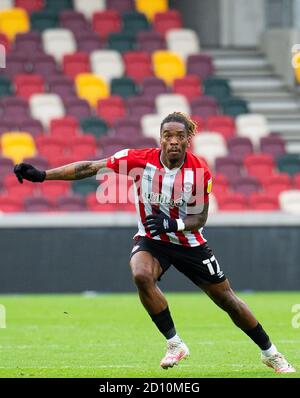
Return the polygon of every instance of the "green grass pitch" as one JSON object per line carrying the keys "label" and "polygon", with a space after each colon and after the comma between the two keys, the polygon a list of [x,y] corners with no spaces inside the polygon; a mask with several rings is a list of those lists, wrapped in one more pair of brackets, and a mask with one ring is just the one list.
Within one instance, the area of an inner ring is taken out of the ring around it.
{"label": "green grass pitch", "polygon": [[123,294],[99,295],[92,297],[81,295],[32,295],[0,296],[0,303],[6,307],[6,328],[0,329],[0,377],[15,377],[19,378],[40,377],[94,377],[98,378],[133,377],[195,378],[208,377],[275,377],[279,378],[300,377],[300,328],[292,328],[292,306],[300,302],[300,295],[296,293],[278,293],[265,293],[239,294],[247,302],[278,348],[299,371],[293,374],[278,375],[261,363],[258,349],[255,344],[234,325],[225,313],[216,307],[203,293],[170,293],[166,294],[179,333],[191,350],[190,358],[172,369],[166,370],[160,369],[159,362],[165,351],[165,340],[159,333],[139,302],[137,294]]}

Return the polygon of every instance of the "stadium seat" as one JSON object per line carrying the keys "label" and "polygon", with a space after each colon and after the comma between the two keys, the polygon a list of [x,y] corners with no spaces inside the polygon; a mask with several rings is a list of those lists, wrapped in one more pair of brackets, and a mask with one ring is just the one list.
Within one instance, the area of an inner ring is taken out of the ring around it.
{"label": "stadium seat", "polygon": [[242,114],[248,113],[249,112],[248,105],[247,101],[244,100],[240,98],[231,97],[230,99],[225,100],[221,102],[221,105],[223,109],[224,114],[230,115],[231,116],[236,117]]}
{"label": "stadium seat", "polygon": [[149,30],[150,26],[148,21],[144,13],[142,13],[135,11],[130,11],[122,13],[123,31],[125,31],[130,32],[135,35],[140,31]]}
{"label": "stadium seat", "polygon": [[75,39],[73,34],[70,30],[61,28],[55,29],[46,29],[42,34],[42,38],[44,51],[48,54],[53,56],[58,63],[62,62],[64,55],[70,53],[74,53],[77,47]]}
{"label": "stadium seat", "polygon": [[266,136],[269,134],[269,130],[265,116],[258,114],[247,114],[245,115],[241,115],[237,116],[236,121],[237,134],[240,136],[244,136],[249,137],[257,147],[261,138]]}
{"label": "stadium seat", "polygon": [[277,197],[279,193],[286,190],[290,190],[292,189],[292,185],[291,178],[288,173],[274,173],[271,175],[265,175],[260,177],[260,180],[265,191],[268,193],[272,194]]}
{"label": "stadium seat", "polygon": [[100,38],[100,36],[94,32],[81,32],[80,30],[80,33],[74,32],[74,35],[76,39],[78,51],[83,52],[90,53],[97,50],[105,48],[106,44],[105,40]]}
{"label": "stadium seat", "polygon": [[155,14],[161,12],[166,12],[168,9],[168,0],[153,0],[149,2],[148,0],[136,0],[136,9],[140,12],[144,13],[151,22],[154,18]]}
{"label": "stadium seat", "polygon": [[96,140],[94,136],[90,134],[84,134],[86,135],[78,136],[73,139],[68,148],[71,156],[80,161],[84,159],[88,160],[89,159],[95,158],[95,157],[97,153],[97,145]]}
{"label": "stadium seat", "polygon": [[98,187],[99,187],[99,181],[94,177],[90,177],[92,178],[87,178],[82,180],[74,181],[72,184],[72,191],[76,194],[81,195],[85,197],[89,194],[92,193],[96,196],[96,192]]}
{"label": "stadium seat", "polygon": [[108,35],[112,33],[120,32],[121,28],[121,20],[120,15],[117,11],[113,10],[107,10],[100,12],[96,12],[93,14],[92,23],[93,30],[103,38],[107,38]]}
{"label": "stadium seat", "polygon": [[125,12],[131,11],[135,9],[135,0],[106,0],[106,5],[107,9],[111,9],[115,10],[121,14],[122,14]]}
{"label": "stadium seat", "polygon": [[86,19],[83,13],[72,10],[67,9],[60,12],[59,17],[61,27],[69,30],[73,32],[74,35],[77,32],[82,32],[86,31],[90,29],[90,25],[88,21]]}
{"label": "stadium seat", "polygon": [[208,116],[206,122],[206,128],[208,131],[217,132],[222,134],[224,138],[228,139],[233,137],[234,136],[236,131],[235,126],[235,122],[233,118],[229,116],[223,115],[211,115],[213,116]]}
{"label": "stadium seat", "polygon": [[194,98],[200,96],[202,93],[200,81],[198,77],[192,75],[188,75],[182,78],[176,79],[175,79],[173,83],[173,89],[174,93],[183,95],[188,99],[186,100],[190,101]]}
{"label": "stadium seat", "polygon": [[282,137],[272,136],[265,136],[267,137],[262,137],[260,140],[260,146],[261,152],[267,153],[271,155],[274,159],[286,153],[285,146],[285,142]]}
{"label": "stadium seat", "polygon": [[21,212],[23,209],[23,204],[21,199],[13,195],[14,196],[5,195],[1,195],[0,198],[0,212],[7,213]]}
{"label": "stadium seat", "polygon": [[247,137],[233,137],[229,139],[228,139],[227,143],[230,155],[235,157],[239,157],[240,159],[244,159],[244,157],[253,153],[253,145],[251,140]]}
{"label": "stadium seat", "polygon": [[58,13],[67,9],[72,9],[73,7],[73,5],[72,0],[45,0],[45,10],[53,11]]}
{"label": "stadium seat", "polygon": [[108,39],[108,48],[115,51],[122,53],[128,51],[134,50],[136,46],[136,43],[135,38],[133,35],[129,33],[124,31],[124,32],[117,33],[113,33],[109,34]]}
{"label": "stadium seat", "polygon": [[31,32],[23,33],[18,33],[15,38],[14,49],[15,51],[20,53],[36,55],[36,53],[40,53],[43,52],[42,44],[41,40],[41,36],[39,32],[29,31]]}
{"label": "stadium seat", "polygon": [[140,51],[144,51],[152,54],[154,51],[161,50],[165,50],[166,48],[166,43],[164,38],[159,32],[151,31],[139,31],[137,35],[137,47]]}
{"label": "stadium seat", "polygon": [[86,118],[91,116],[91,110],[88,102],[85,100],[71,97],[69,98],[64,99],[64,103],[65,111],[66,115],[73,116],[79,119]]}
{"label": "stadium seat", "polygon": [[85,133],[90,133],[94,135],[96,137],[100,137],[107,134],[108,128],[107,123],[102,119],[95,117],[88,117],[90,118],[85,118],[80,120],[80,124],[81,130]]}
{"label": "stadium seat", "polygon": [[255,192],[250,195],[249,202],[249,206],[251,210],[258,211],[278,211],[279,207],[278,198],[272,194],[263,192]]}
{"label": "stadium seat", "polygon": [[1,138],[2,156],[10,158],[16,163],[20,163],[25,157],[34,156],[36,153],[36,149],[34,141],[31,135],[25,132],[7,132],[2,135]]}
{"label": "stadium seat", "polygon": [[63,118],[53,119],[50,121],[49,134],[53,137],[54,137],[61,138],[59,137],[71,139],[76,138],[77,135],[78,137],[78,124],[76,119],[72,117],[68,116]]}
{"label": "stadium seat", "polygon": [[137,51],[131,51],[123,53],[123,58],[125,66],[125,70],[126,76],[132,78],[135,82],[140,83],[146,78],[153,76],[151,57],[147,52]]}
{"label": "stadium seat", "polygon": [[102,151],[101,158],[106,158],[112,156],[112,155],[120,150],[130,147],[130,143],[129,140],[122,137],[115,137],[102,136],[99,140],[100,148],[102,148]]}
{"label": "stadium seat", "polygon": [[222,101],[230,97],[231,95],[231,88],[230,88],[228,80],[219,78],[211,77],[203,80],[204,93],[210,96],[214,96],[218,101]]}
{"label": "stadium seat", "polygon": [[8,96],[12,94],[13,90],[11,82],[8,78],[4,76],[0,76],[0,97]]}
{"label": "stadium seat", "polygon": [[285,155],[279,156],[277,159],[277,167],[280,172],[287,173],[290,175],[293,175],[300,172],[300,156],[296,154],[287,154]]}
{"label": "stadium seat", "polygon": [[144,78],[140,86],[140,90],[142,95],[146,97],[155,99],[156,96],[160,94],[164,94],[168,92],[168,89],[164,80],[160,79],[156,77],[146,77],[148,78]]}
{"label": "stadium seat", "polygon": [[223,157],[227,155],[227,150],[226,143],[222,135],[215,133],[207,133],[203,132],[200,134],[196,134],[192,139],[192,144],[193,152],[195,155],[203,157],[208,163],[211,168],[214,164],[217,157]]}
{"label": "stadium seat", "polygon": [[53,76],[48,78],[47,84],[48,86],[49,92],[52,93],[59,95],[61,98],[72,97],[76,96],[76,93],[73,79],[64,75],[55,75]]}
{"label": "stadium seat", "polygon": [[77,195],[73,195],[71,196],[64,196],[57,198],[57,202],[56,200],[58,210],[64,212],[68,212],[72,211],[79,212],[86,210],[86,204],[85,199],[83,196]]}
{"label": "stadium seat", "polygon": [[36,193],[37,187],[29,182],[25,181],[24,180],[22,186],[15,177],[15,175],[11,174],[7,175],[4,181],[4,188],[6,193],[10,196],[14,196],[23,200],[24,198],[32,196]]}
{"label": "stadium seat", "polygon": [[18,74],[26,73],[27,63],[27,57],[22,54],[8,54],[6,57],[6,61],[5,76],[10,79],[12,79]]}
{"label": "stadium seat", "polygon": [[31,96],[29,100],[31,113],[32,117],[36,119],[41,121],[46,129],[49,125],[51,119],[55,118],[64,117],[65,113],[64,107],[60,97],[55,94],[36,94]]}
{"label": "stadium seat", "polygon": [[191,106],[191,113],[194,115],[200,116],[204,118],[208,118],[210,116],[214,116],[218,114],[218,108],[217,101],[214,97],[210,96],[203,95],[203,96],[193,98],[190,102]]}
{"label": "stadium seat", "polygon": [[2,103],[4,107],[4,115],[9,121],[9,119],[14,120],[15,123],[17,123],[21,120],[23,120],[29,117],[29,113],[28,102],[25,100],[21,98],[15,97],[5,97],[2,99]]}
{"label": "stadium seat", "polygon": [[140,120],[140,118],[146,114],[152,114],[156,112],[155,102],[154,99],[140,96],[136,96],[132,97],[127,98],[127,109],[129,114],[133,117]]}
{"label": "stadium seat", "polygon": [[110,84],[111,79],[116,78],[123,76],[125,70],[122,57],[120,53],[114,50],[100,50],[96,51],[93,51],[90,56],[91,66],[92,72],[100,77],[105,79]]}
{"label": "stadium seat", "polygon": [[[119,205],[114,203],[99,203],[99,202],[95,193],[91,191],[91,193],[87,195],[86,199],[87,205],[88,210],[94,212],[115,212],[119,210]],[[0,205],[1,207],[1,203],[0,201]]]}
{"label": "stadium seat", "polygon": [[86,18],[91,19],[93,15],[95,12],[104,11],[106,8],[106,0],[87,0],[89,1],[83,0],[73,0],[74,9],[79,12],[83,13],[84,14]]}
{"label": "stadium seat", "polygon": [[7,157],[2,157],[4,156],[0,155],[0,181],[2,181],[5,176],[11,173],[14,166],[14,164],[11,158]]}
{"label": "stadium seat", "polygon": [[132,79],[126,77],[122,77],[120,78],[113,78],[111,82],[111,94],[120,96],[124,98],[138,94],[138,87],[137,87]]}
{"label": "stadium seat", "polygon": [[16,75],[14,82],[15,84],[16,90],[16,94],[21,97],[28,100],[33,94],[43,93],[44,91],[44,82],[42,76],[38,75],[31,74],[31,75],[26,74],[24,75]]}
{"label": "stadium seat", "polygon": [[0,43],[3,47],[4,46],[6,53],[10,53],[9,52],[11,49],[11,44],[9,40],[5,34],[0,31]]}
{"label": "stadium seat", "polygon": [[161,122],[162,120],[160,115],[156,114],[148,114],[150,115],[146,115],[141,118],[141,123],[143,135],[146,137],[150,137],[155,139],[157,143],[159,142],[160,138],[160,128]]}
{"label": "stadium seat", "polygon": [[221,174],[226,176],[228,179],[228,181],[237,177],[241,176],[243,168],[243,161],[240,159],[235,157],[227,156],[225,157],[220,157],[216,158],[215,166],[215,170],[217,174]]}
{"label": "stadium seat", "polygon": [[137,137],[137,138],[131,147],[138,149],[145,148],[155,148],[159,145],[157,145],[157,140],[151,137],[145,137],[139,136],[141,137]]}
{"label": "stadium seat", "polygon": [[173,112],[174,112],[174,110],[182,112],[189,115],[190,113],[190,109],[189,104],[187,100],[183,95],[177,94],[159,94],[156,98],[155,100],[157,112],[163,117],[165,117],[169,114]]}
{"label": "stadium seat", "polygon": [[234,191],[237,192],[244,194],[246,196],[248,196],[255,192],[257,192],[260,190],[261,186],[257,178],[253,176],[242,176],[234,178],[230,182],[230,184]]}
{"label": "stadium seat", "polygon": [[298,174],[295,174],[293,179],[294,183],[294,188],[300,190],[300,173],[296,173]]}
{"label": "stadium seat", "polygon": [[73,79],[80,73],[89,73],[90,71],[90,63],[88,54],[80,52],[76,52],[78,53],[68,54],[63,56],[63,73]]}
{"label": "stadium seat", "polygon": [[171,51],[179,54],[182,58],[186,60],[189,55],[196,54],[200,52],[200,43],[197,35],[194,30],[188,29],[169,29],[166,34],[166,38],[167,48]]}
{"label": "stadium seat", "polygon": [[[14,121],[12,120],[3,120],[3,118],[1,118],[0,121],[0,135],[1,135],[5,132],[15,130],[13,129],[18,129],[18,127],[16,127]],[[2,114],[1,104],[0,102],[0,111]]]}
{"label": "stadium seat", "polygon": [[97,115],[104,119],[107,124],[109,125],[113,124],[113,122],[125,116],[126,112],[126,111],[123,98],[119,96],[111,96],[104,99],[102,99],[98,101],[96,111]]}
{"label": "stadium seat", "polygon": [[248,154],[244,159],[244,161],[245,167],[249,175],[258,177],[259,178],[266,175],[270,176],[274,173],[275,167],[273,159],[270,154]]}
{"label": "stadium seat", "polygon": [[[202,116],[192,114],[191,117],[191,118],[197,125],[197,133],[198,133],[205,130],[205,118],[201,117]],[[206,131],[208,131],[207,129]]]}
{"label": "stadium seat", "polygon": [[105,81],[93,74],[85,73],[81,73],[76,76],[75,82],[77,94],[81,99],[85,99],[89,102],[90,106],[95,107],[99,99],[105,98],[109,96],[109,88]]}
{"label": "stadium seat", "polygon": [[183,27],[181,15],[178,11],[173,9],[174,10],[170,10],[163,12],[157,12],[154,16],[153,24],[154,30],[158,32],[164,36],[169,30],[174,29],[179,29]]}
{"label": "stadium seat", "polygon": [[185,66],[184,62],[181,57],[176,54],[169,51],[165,51],[155,51],[152,56],[153,67],[156,77],[163,79],[167,83],[165,84],[171,85],[176,78],[180,78],[185,76]]}
{"label": "stadium seat", "polygon": [[30,30],[30,24],[27,12],[21,8],[10,8],[12,9],[7,9],[0,11],[0,31],[6,35],[9,40],[14,40],[16,33],[27,32]]}
{"label": "stadium seat", "polygon": [[217,174],[213,176],[213,192],[216,198],[227,193],[229,189],[229,186],[228,179],[225,175],[221,174]]}
{"label": "stadium seat", "polygon": [[49,200],[53,202],[59,197],[68,195],[70,191],[70,182],[68,181],[47,181],[43,184],[41,184],[40,189],[41,194]]}
{"label": "stadium seat", "polygon": [[54,208],[52,204],[47,198],[43,197],[31,197],[29,198],[25,198],[24,203],[24,208],[26,212],[34,213],[37,212],[49,212],[54,210]]}
{"label": "stadium seat", "polygon": [[50,76],[53,76],[58,74],[58,70],[54,57],[44,54],[40,54],[42,55],[37,55],[33,58],[32,63],[33,69],[33,73],[42,75],[45,80]]}
{"label": "stadium seat", "polygon": [[113,128],[115,133],[115,137],[134,139],[132,138],[138,138],[141,134],[141,129],[139,120],[135,117],[126,117],[116,121],[113,126]]}
{"label": "stadium seat", "polygon": [[32,118],[28,118],[24,119],[21,119],[18,124],[18,128],[19,130],[23,130],[29,133],[34,137],[39,135],[43,133],[44,129],[43,125],[42,124],[39,120],[31,119]]}
{"label": "stadium seat", "polygon": [[41,170],[45,170],[49,168],[49,164],[47,160],[43,157],[39,156],[34,156],[32,157],[27,157],[23,159],[24,164],[25,163],[28,163]]}
{"label": "stadium seat", "polygon": [[31,30],[35,31],[39,31],[42,32],[47,29],[53,29],[58,27],[59,23],[58,14],[54,12],[42,10],[43,11],[38,11],[32,12],[32,13],[30,17],[31,25]]}
{"label": "stadium seat", "polygon": [[15,7],[22,8],[27,11],[27,13],[31,14],[34,11],[38,11],[43,9],[44,5],[44,4],[43,0],[15,0]]}
{"label": "stadium seat", "polygon": [[218,198],[218,203],[219,211],[242,211],[249,210],[248,202],[246,198],[243,194],[236,192],[234,193],[228,193],[222,197]]}
{"label": "stadium seat", "polygon": [[197,75],[201,80],[205,79],[214,74],[214,70],[213,61],[211,56],[206,54],[192,54],[187,57],[187,74],[192,75]]}
{"label": "stadium seat", "polygon": [[300,190],[291,190],[287,191],[284,191],[279,194],[279,201],[281,210],[285,212],[293,214],[298,215],[300,214]]}

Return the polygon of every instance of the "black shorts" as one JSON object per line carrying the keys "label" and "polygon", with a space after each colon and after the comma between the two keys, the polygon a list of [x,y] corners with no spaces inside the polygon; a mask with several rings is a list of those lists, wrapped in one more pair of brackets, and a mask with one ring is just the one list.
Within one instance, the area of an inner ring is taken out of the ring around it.
{"label": "black shorts", "polygon": [[159,279],[166,271],[172,265],[179,271],[189,278],[190,280],[198,286],[204,284],[214,284],[222,282],[227,279],[220,268],[218,262],[212,252],[207,243],[194,247],[188,247],[166,242],[156,240],[145,237],[139,237],[135,242],[131,253],[130,258],[136,253],[140,251],[146,251],[151,253],[159,262],[163,271]]}

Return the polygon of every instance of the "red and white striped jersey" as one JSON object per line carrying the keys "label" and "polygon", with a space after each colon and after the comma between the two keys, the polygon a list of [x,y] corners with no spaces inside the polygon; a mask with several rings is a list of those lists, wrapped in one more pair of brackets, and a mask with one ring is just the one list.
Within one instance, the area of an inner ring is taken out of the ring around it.
{"label": "red and white striped jersey", "polygon": [[[145,231],[143,224],[147,215],[153,214],[155,207],[159,209],[170,217],[176,219],[180,218],[183,219],[190,214],[197,214],[201,212],[204,203],[208,201],[208,197],[211,190],[212,182],[211,174],[205,162],[190,152],[186,152],[186,157],[181,167],[170,169],[163,165],[160,158],[161,149],[157,148],[151,148],[149,149],[127,149],[119,151],[107,161],[107,167],[114,170],[117,173],[126,174],[132,177],[134,181],[136,190],[136,207],[138,218],[138,231],[135,237],[144,236],[151,238],[150,233]],[[161,234],[151,239],[164,241],[190,247],[199,246],[207,241],[202,234],[202,227],[198,230],[174,232]]]}

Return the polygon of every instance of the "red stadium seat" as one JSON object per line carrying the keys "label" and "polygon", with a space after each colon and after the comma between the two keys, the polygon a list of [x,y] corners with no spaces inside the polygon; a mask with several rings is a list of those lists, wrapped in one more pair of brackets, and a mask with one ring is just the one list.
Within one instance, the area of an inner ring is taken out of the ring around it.
{"label": "red stadium seat", "polygon": [[126,109],[125,107],[123,98],[119,96],[111,96],[109,97],[98,101],[96,110],[97,114],[98,115],[102,118],[110,125],[112,125],[115,121],[124,117],[126,113]]}
{"label": "red stadium seat", "polygon": [[79,136],[72,140],[69,145],[70,155],[76,159],[80,160],[89,159],[96,156],[97,150],[97,144],[95,136],[91,134],[84,134],[86,135]]}
{"label": "red stadium seat", "polygon": [[10,174],[5,177],[4,182],[4,188],[6,192],[9,196],[14,196],[20,199],[24,199],[26,197],[33,196],[34,194],[37,190],[37,185],[33,184],[28,181],[23,181],[23,184],[20,184],[16,178],[14,174]]}
{"label": "red stadium seat", "polygon": [[4,33],[0,33],[0,44],[2,44],[4,46],[7,53],[10,51],[10,42],[6,35]]}
{"label": "red stadium seat", "polygon": [[23,74],[21,75],[16,75],[14,81],[16,89],[16,94],[21,97],[28,100],[33,94],[43,93],[44,91],[44,84],[43,77],[39,75],[33,75],[35,74],[28,75]]}
{"label": "red stadium seat", "polygon": [[198,133],[204,130],[205,128],[205,118],[202,117],[198,115],[192,115],[191,118],[193,121],[197,123],[197,131]]}
{"label": "red stadium seat", "polygon": [[300,173],[296,173],[294,176],[294,188],[300,190]]}
{"label": "red stadium seat", "polygon": [[286,173],[280,173],[276,174],[270,175],[265,175],[260,178],[263,187],[265,191],[276,196],[281,192],[287,190],[291,190],[292,188],[292,184],[290,175]]}
{"label": "red stadium seat", "polygon": [[264,177],[265,176],[269,176],[273,174],[275,167],[275,165],[272,156],[268,154],[251,154],[246,156],[244,160],[244,164],[247,170],[249,175],[255,176],[259,179]]}
{"label": "red stadium seat", "polygon": [[125,64],[126,76],[131,77],[134,81],[138,83],[142,82],[144,78],[153,76],[151,56],[149,53],[140,51],[131,51],[123,54],[123,59]]}
{"label": "red stadium seat", "polygon": [[28,13],[30,13],[34,11],[38,11],[43,9],[44,5],[44,1],[42,0],[15,0],[15,7],[21,8],[25,9]]}
{"label": "red stadium seat", "polygon": [[56,162],[57,158],[63,156],[65,149],[64,145],[63,145],[61,140],[56,137],[44,136],[40,136],[36,138],[36,142],[39,152],[39,154],[46,158],[52,166]]}
{"label": "red stadium seat", "polygon": [[14,195],[10,196],[11,195],[1,195],[0,198],[0,212],[7,213],[19,212],[23,211],[23,204],[22,200]]}
{"label": "red stadium seat", "polygon": [[70,190],[70,182],[68,181],[47,181],[40,185],[40,192],[48,199],[53,201],[57,199],[58,197],[63,196],[68,194]]}
{"label": "red stadium seat", "polygon": [[180,13],[176,10],[169,10],[165,12],[160,12],[155,14],[153,23],[154,27],[154,30],[162,34],[163,35],[165,35],[168,30],[173,29],[182,28],[182,19]]}
{"label": "red stadium seat", "polygon": [[81,52],[76,52],[78,53],[68,54],[64,55],[63,60],[63,70],[64,74],[72,78],[72,79],[76,77],[79,73],[88,73],[90,72],[90,68],[89,57],[87,53]]}
{"label": "red stadium seat", "polygon": [[202,90],[200,80],[197,76],[191,75],[189,75],[182,78],[175,79],[173,83],[173,89],[174,93],[183,95],[190,101],[194,98],[202,95]]}
{"label": "red stadium seat", "polygon": [[50,122],[50,126],[49,131],[51,136],[54,137],[70,137],[70,138],[75,136],[78,135],[78,123],[77,119],[71,116],[65,116],[67,117],[56,119],[52,119]]}
{"label": "red stadium seat", "polygon": [[122,27],[120,15],[117,11],[113,10],[107,10],[105,11],[97,12],[93,14],[92,23],[93,30],[97,33],[103,38],[107,38],[109,34],[117,32],[121,32],[120,31]]}
{"label": "red stadium seat", "polygon": [[50,212],[54,210],[54,208],[52,202],[48,199],[44,197],[38,196],[40,197],[30,197],[25,199],[24,201],[24,205],[25,211],[30,212]]}
{"label": "red stadium seat", "polygon": [[227,193],[227,194],[219,198],[218,197],[218,202],[219,210],[222,211],[240,211],[249,210],[248,202],[246,198],[243,194],[237,193]]}
{"label": "red stadium seat", "polygon": [[226,139],[228,139],[232,137],[236,134],[236,131],[234,119],[230,116],[224,115],[213,115],[208,117],[206,121],[206,129],[210,131],[215,132],[221,133],[224,137]]}
{"label": "red stadium seat", "polygon": [[218,198],[223,195],[227,193],[229,189],[229,185],[228,178],[224,175],[220,174],[216,174],[212,179],[213,182],[212,187],[212,191],[214,195]]}
{"label": "red stadium seat", "polygon": [[260,211],[278,211],[279,209],[278,196],[271,193],[259,192],[252,194],[249,199],[249,206],[251,210]]}

